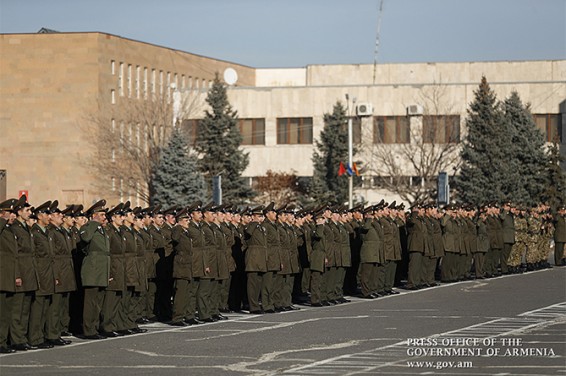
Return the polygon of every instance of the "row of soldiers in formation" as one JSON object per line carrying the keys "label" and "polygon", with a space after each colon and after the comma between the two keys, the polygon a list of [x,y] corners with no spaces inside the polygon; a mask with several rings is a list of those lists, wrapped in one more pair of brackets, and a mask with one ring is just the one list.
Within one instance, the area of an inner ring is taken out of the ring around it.
{"label": "row of soldiers in formation", "polygon": [[566,208],[561,207],[553,217],[545,204],[526,210],[510,206],[486,205],[478,209],[465,205],[449,205],[440,210],[434,206],[414,206],[409,213],[394,202],[350,209],[326,205],[310,210],[296,210],[286,205],[276,209],[274,204],[239,210],[232,206],[195,203],[185,208],[131,208],[129,201],[107,209],[103,199],[84,211],[82,205],[70,205],[62,210],[55,199],[32,209],[23,196],[0,203],[0,349],[2,353],[67,345],[71,340],[61,338],[73,333],[87,339],[100,339],[145,332],[138,324],[159,320],[178,326],[193,325],[227,319],[222,313],[244,309],[253,314],[270,313],[300,309],[292,304],[307,297],[311,306],[319,307],[349,302],[344,293],[370,299],[397,293],[393,288],[406,275],[405,289],[418,289],[435,285],[438,279],[447,283],[472,278],[482,278],[522,271],[523,260],[529,270],[546,266],[554,235],[556,265],[564,265],[563,250],[566,239]]}

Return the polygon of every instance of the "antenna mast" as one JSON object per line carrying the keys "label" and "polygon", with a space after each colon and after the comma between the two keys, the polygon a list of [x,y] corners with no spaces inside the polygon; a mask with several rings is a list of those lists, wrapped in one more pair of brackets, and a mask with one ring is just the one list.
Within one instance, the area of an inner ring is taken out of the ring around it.
{"label": "antenna mast", "polygon": [[376,38],[374,56],[373,78],[373,83],[375,86],[376,80],[376,74],[378,58],[378,55],[380,43],[380,34],[381,22],[383,10],[383,6],[384,0],[381,0],[378,15],[377,27]]}

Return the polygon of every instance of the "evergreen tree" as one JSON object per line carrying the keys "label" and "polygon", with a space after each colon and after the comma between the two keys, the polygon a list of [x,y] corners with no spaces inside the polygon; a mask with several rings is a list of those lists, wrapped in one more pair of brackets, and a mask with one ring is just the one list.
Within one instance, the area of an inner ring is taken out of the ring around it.
{"label": "evergreen tree", "polygon": [[547,168],[545,172],[545,182],[546,188],[542,196],[542,201],[547,202],[554,212],[558,206],[566,204],[566,174],[561,166],[564,161],[564,159],[560,152],[558,141],[557,139],[548,149],[548,161]]}
{"label": "evergreen tree", "polygon": [[346,166],[348,159],[348,140],[346,108],[338,101],[333,108],[333,112],[324,114],[324,127],[320,135],[320,139],[315,141],[316,148],[313,154],[312,160],[314,167],[313,179],[311,185],[310,194],[315,201],[320,202],[329,202],[337,204],[342,204],[348,201],[348,181],[347,174],[342,176],[338,176],[339,167],[341,162]]}
{"label": "evergreen tree", "polygon": [[211,192],[212,176],[222,175],[222,183],[223,201],[227,202],[238,203],[253,197],[253,192],[241,176],[249,162],[248,154],[239,149],[242,139],[237,122],[237,113],[229,103],[225,85],[221,83],[217,72],[212,86],[205,101],[210,105],[212,111],[206,111],[204,119],[199,124],[199,130],[195,148],[201,156],[199,162],[200,170],[206,175],[209,192]]}
{"label": "evergreen tree", "polygon": [[204,179],[198,168],[196,155],[191,155],[186,140],[186,136],[176,127],[173,131],[167,145],[162,151],[159,161],[152,176],[152,183],[156,193],[152,197],[152,205],[159,204],[166,206],[175,205],[186,206],[197,200],[205,201],[206,196],[206,187]]}
{"label": "evergreen tree", "polygon": [[512,148],[511,141],[513,137],[512,128],[506,120],[494,92],[490,88],[486,78],[482,77],[479,87],[474,93],[476,98],[470,105],[466,121],[467,135],[464,140],[461,153],[462,163],[460,174],[456,179],[457,191],[462,201],[478,205],[491,201],[502,202],[508,198],[510,186],[516,183],[515,177],[511,174],[513,167],[513,160],[509,158]]}
{"label": "evergreen tree", "polygon": [[540,202],[541,196],[545,188],[545,176],[544,172],[547,166],[547,160],[544,147],[545,143],[543,135],[536,125],[528,107],[523,104],[517,92],[513,91],[509,97],[503,103],[503,108],[506,121],[513,128],[511,142],[513,152],[509,159],[511,166],[508,176],[513,177],[508,182],[507,190],[508,194],[507,199],[515,203],[529,205],[533,205]]}

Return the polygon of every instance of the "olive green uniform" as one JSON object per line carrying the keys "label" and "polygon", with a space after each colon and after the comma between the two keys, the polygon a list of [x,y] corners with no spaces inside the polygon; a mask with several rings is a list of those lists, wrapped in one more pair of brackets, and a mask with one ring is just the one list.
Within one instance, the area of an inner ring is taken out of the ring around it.
{"label": "olive green uniform", "polygon": [[0,348],[3,352],[8,350],[8,338],[12,316],[12,298],[16,290],[15,280],[16,278],[18,243],[16,237],[12,232],[8,230],[9,227],[6,219],[0,217]]}

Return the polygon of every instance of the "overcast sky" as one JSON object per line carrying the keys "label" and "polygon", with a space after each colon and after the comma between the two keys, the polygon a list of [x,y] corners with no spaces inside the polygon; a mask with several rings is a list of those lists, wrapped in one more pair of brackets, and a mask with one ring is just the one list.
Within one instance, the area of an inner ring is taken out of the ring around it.
{"label": "overcast sky", "polygon": [[[34,33],[43,27],[63,32],[100,31],[128,38],[255,67],[301,67],[311,64],[365,64],[374,62],[380,0],[87,0],[0,0],[0,33]],[[385,0],[381,16],[380,45],[377,57],[377,63],[565,59],[566,55],[566,0]]]}

